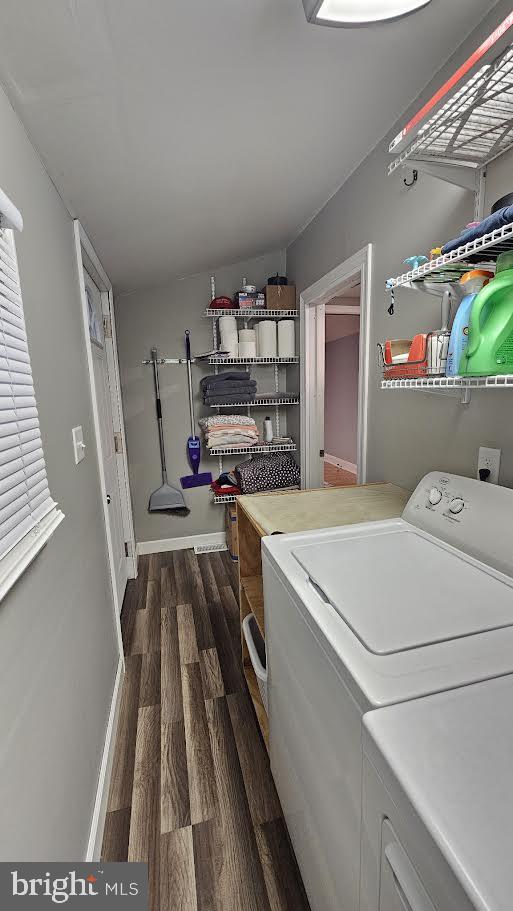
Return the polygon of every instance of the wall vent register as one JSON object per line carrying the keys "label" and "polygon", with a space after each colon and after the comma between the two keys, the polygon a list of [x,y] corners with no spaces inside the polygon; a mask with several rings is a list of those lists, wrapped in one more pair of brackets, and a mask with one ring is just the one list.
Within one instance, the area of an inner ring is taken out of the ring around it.
{"label": "wall vent register", "polygon": [[48,484],[32,375],[14,238],[13,228],[21,230],[23,224],[20,213],[0,190],[0,598],[3,597],[45,544],[52,533],[64,517],[51,496]]}

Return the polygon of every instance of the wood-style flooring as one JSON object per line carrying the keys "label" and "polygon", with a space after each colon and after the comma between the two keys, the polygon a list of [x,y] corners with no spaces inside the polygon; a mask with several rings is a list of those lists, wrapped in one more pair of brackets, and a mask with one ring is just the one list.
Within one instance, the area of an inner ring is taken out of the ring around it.
{"label": "wood-style flooring", "polygon": [[324,466],[324,487],[340,487],[356,485],[357,483],[357,476],[353,473],[329,463],[325,461]]}
{"label": "wood-style flooring", "polygon": [[140,557],[138,579],[129,583],[121,616],[126,664],[102,853],[104,861],[148,861],[151,911],[309,911],[309,907],[289,840],[265,749],[241,668],[236,571],[227,553],[199,555],[190,550]]}

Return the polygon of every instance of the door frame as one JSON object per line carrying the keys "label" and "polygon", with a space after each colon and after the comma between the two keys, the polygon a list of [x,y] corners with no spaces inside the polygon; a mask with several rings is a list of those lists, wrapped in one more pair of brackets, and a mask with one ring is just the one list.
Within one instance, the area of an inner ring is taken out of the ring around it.
{"label": "door frame", "polygon": [[[300,294],[300,375],[301,397],[300,411],[301,467],[301,488],[319,487],[319,453],[324,447],[325,342],[325,307],[333,298],[341,295],[359,279],[360,283],[360,335],[359,358],[357,458],[358,471],[357,482],[363,485],[367,480],[368,438],[368,403],[370,360],[370,323],[373,245],[368,245],[330,271]],[[349,305],[343,312],[351,312],[353,308]]]}
{"label": "door frame", "polygon": [[118,598],[115,580],[115,564],[107,502],[107,493],[102,450],[100,424],[95,381],[92,347],[89,331],[88,308],[83,271],[86,270],[94,280],[101,293],[102,315],[110,319],[114,357],[110,364],[106,349],[107,373],[112,405],[113,433],[119,434],[121,449],[116,459],[121,505],[124,536],[128,546],[127,565],[127,578],[135,578],[137,574],[137,563],[127,457],[116,340],[112,285],[100,261],[79,220],[73,221],[78,278],[82,311],[86,353],[93,417],[93,421],[108,553],[116,625],[121,655],[123,651],[120,622],[121,605]]}

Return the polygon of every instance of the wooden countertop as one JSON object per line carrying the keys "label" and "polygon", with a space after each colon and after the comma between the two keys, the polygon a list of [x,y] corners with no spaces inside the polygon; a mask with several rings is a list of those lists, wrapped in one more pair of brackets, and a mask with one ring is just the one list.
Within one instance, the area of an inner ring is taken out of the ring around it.
{"label": "wooden countertop", "polygon": [[411,492],[390,483],[381,483],[339,488],[327,488],[277,494],[239,496],[237,503],[257,526],[258,525],[265,536],[278,532],[287,533],[318,528],[333,527],[369,521],[375,521],[400,516]]}

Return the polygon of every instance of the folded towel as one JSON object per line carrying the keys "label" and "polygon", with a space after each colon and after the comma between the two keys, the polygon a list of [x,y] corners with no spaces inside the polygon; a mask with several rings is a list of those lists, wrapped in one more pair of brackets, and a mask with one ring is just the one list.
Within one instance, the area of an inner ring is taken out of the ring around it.
{"label": "folded towel", "polygon": [[248,436],[253,436],[258,437],[258,432],[256,428],[252,428],[241,424],[239,425],[212,425],[208,431],[204,431],[207,437],[211,437],[216,434],[244,434]]}
{"label": "folded towel", "polygon": [[217,392],[220,390],[227,391],[241,389],[252,389],[256,390],[257,384],[255,380],[227,380],[220,383],[209,383],[202,386],[201,390],[203,394],[211,392]]}
{"label": "folded towel", "polygon": [[222,448],[243,447],[250,447],[258,444],[258,438],[250,437],[246,437],[242,435],[224,435],[214,439],[211,436],[207,444],[207,448]]}
{"label": "folded towel", "polygon": [[256,388],[249,385],[242,385],[231,386],[229,387],[221,386],[203,391],[203,399],[213,395],[218,396],[248,394],[255,396],[256,392]]}
{"label": "folded towel", "polygon": [[202,390],[209,385],[214,385],[232,380],[241,382],[248,381],[251,379],[249,371],[227,371],[222,373],[210,375],[203,378],[200,382],[200,386]]}
{"label": "folded towel", "polygon": [[257,427],[254,418],[245,415],[235,414],[217,414],[199,419],[199,423],[203,430],[207,430],[214,425],[228,425],[232,424],[241,425],[247,425],[251,427]]}
{"label": "folded towel", "polygon": [[239,402],[244,404],[253,402],[255,398],[255,393],[244,392],[239,394],[235,393],[230,393],[223,395],[209,395],[204,397],[204,404],[209,405],[217,405],[227,403],[232,403]]}
{"label": "folded towel", "polygon": [[513,206],[507,206],[497,211],[483,220],[477,226],[469,228],[462,232],[457,238],[446,243],[442,248],[442,254],[446,254],[451,252],[466,244],[476,240],[484,235],[513,222]]}

